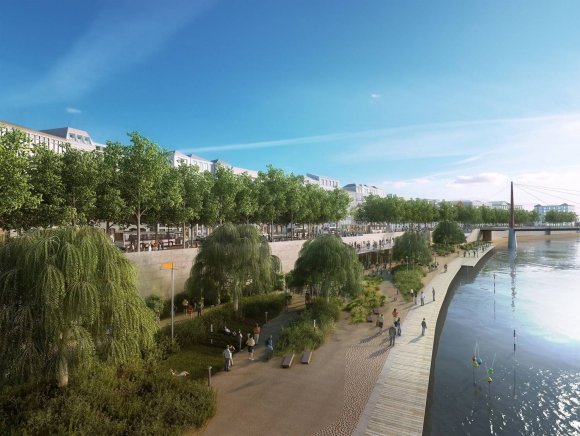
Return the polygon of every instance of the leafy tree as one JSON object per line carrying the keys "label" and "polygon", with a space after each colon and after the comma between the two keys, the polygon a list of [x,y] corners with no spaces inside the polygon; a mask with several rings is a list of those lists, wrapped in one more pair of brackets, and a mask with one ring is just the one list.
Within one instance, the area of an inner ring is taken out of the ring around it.
{"label": "leafy tree", "polygon": [[110,241],[102,231],[92,228],[82,227],[31,232],[0,247],[0,319],[0,378],[22,381],[37,378],[56,378],[60,387],[67,386],[70,366],[84,363],[93,356],[121,363],[134,356],[140,356],[141,351],[152,346],[156,325],[154,317],[138,294],[135,267]]}
{"label": "leafy tree", "polygon": [[218,163],[214,173],[214,182],[211,190],[211,194],[217,206],[217,221],[210,224],[221,224],[227,221],[230,222],[233,220],[236,213],[236,197],[239,186],[238,178],[231,169],[224,166]]}
{"label": "leafy tree", "polygon": [[62,180],[65,206],[69,208],[70,212],[70,224],[74,226],[78,224],[86,225],[94,214],[96,205],[96,191],[98,184],[99,159],[96,152],[89,153],[75,149],[69,146],[65,148],[62,158]]}
{"label": "leafy tree", "polygon": [[453,221],[457,219],[457,210],[452,203],[445,201],[441,201],[438,206],[439,212],[439,221]]}
{"label": "leafy tree", "polygon": [[98,221],[105,221],[107,234],[109,232],[111,222],[120,223],[125,223],[127,218],[128,212],[124,201],[121,194],[121,190],[120,167],[124,152],[124,148],[120,143],[114,142],[107,142],[107,145],[101,154],[97,154],[97,161],[98,171],[96,193],[96,206],[94,214],[94,219]]}
{"label": "leafy tree", "polygon": [[328,191],[328,195],[330,203],[330,213],[329,218],[330,222],[337,222],[347,216],[349,204],[350,204],[350,197],[347,192],[341,189],[335,189],[331,191]]}
{"label": "leafy tree", "polygon": [[292,173],[287,179],[287,190],[285,199],[286,201],[284,209],[286,213],[284,221],[291,224],[291,236],[294,240],[294,235],[296,219],[300,219],[302,213],[305,206],[304,199],[305,201],[304,192],[305,194],[304,179],[302,176],[296,176]]}
{"label": "leafy tree", "polygon": [[246,293],[268,293],[272,288],[281,267],[278,258],[272,256],[268,242],[260,234],[255,226],[246,224],[234,225],[229,222],[220,226],[206,238],[195,260],[185,287],[188,292],[196,298],[213,298],[218,301],[226,295],[233,299],[234,311],[238,311],[240,297]]}
{"label": "leafy tree", "polygon": [[332,295],[336,295],[341,293],[354,296],[360,292],[362,283],[362,266],[354,249],[343,242],[337,235],[321,235],[305,242],[300,252],[291,275],[292,282],[290,286],[301,287],[306,286],[328,298]]}
{"label": "leafy tree", "polygon": [[12,214],[25,206],[33,209],[38,203],[40,198],[33,193],[32,186],[30,181],[28,157],[31,148],[28,137],[22,132],[18,130],[1,130],[0,135],[0,175],[0,224],[0,228],[10,228],[16,225]]}
{"label": "leafy tree", "polygon": [[280,223],[281,217],[285,215],[286,196],[288,187],[287,180],[282,170],[275,168],[269,164],[267,173],[259,172],[257,181],[258,187],[258,195],[260,207],[261,222],[270,224],[270,238],[273,239],[273,223]]}
{"label": "leafy tree", "polygon": [[257,215],[259,207],[256,185],[251,177],[248,174],[244,173],[236,177],[238,182],[236,196],[234,203],[236,205],[234,213],[235,213],[233,221],[237,223],[245,223],[247,224],[256,222]]}
{"label": "leafy tree", "polygon": [[402,260],[406,259],[415,261],[424,264],[428,264],[432,259],[432,258],[427,239],[423,233],[412,230],[407,231],[401,236],[395,239],[395,244],[393,248],[393,258],[396,260]]}
{"label": "leafy tree", "polygon": [[44,144],[34,146],[30,164],[30,179],[34,195],[40,197],[40,203],[35,207],[29,207],[28,205],[23,208],[22,221],[24,228],[37,227],[47,227],[63,225],[72,221],[72,216],[75,214],[72,208],[66,206],[65,193],[65,188],[62,177],[63,173],[63,155],[54,152],[47,148]]}
{"label": "leafy tree", "polygon": [[456,222],[446,221],[440,221],[432,233],[433,242],[439,244],[460,244],[466,242],[466,238],[464,233],[460,226]]}
{"label": "leafy tree", "polygon": [[573,212],[567,212],[551,210],[546,213],[544,218],[545,222],[550,223],[568,223],[577,221],[577,215]]}
{"label": "leafy tree", "polygon": [[164,176],[169,168],[169,163],[165,152],[155,143],[137,133],[137,131],[129,134],[131,145],[123,147],[123,156],[120,162],[120,187],[121,195],[126,205],[128,213],[134,219],[137,226],[137,250],[140,251],[141,239],[141,226],[142,218],[148,213],[160,208],[160,200],[162,196],[162,184]]}

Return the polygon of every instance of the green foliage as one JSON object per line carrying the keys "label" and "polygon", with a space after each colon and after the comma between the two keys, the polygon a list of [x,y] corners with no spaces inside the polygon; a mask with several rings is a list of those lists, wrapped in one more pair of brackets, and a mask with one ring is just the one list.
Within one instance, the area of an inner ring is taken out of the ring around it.
{"label": "green foliage", "polygon": [[[210,345],[210,337],[214,346],[220,347],[228,343],[233,343],[233,338],[225,336],[222,332],[225,325],[233,331],[240,330],[244,333],[251,332],[255,322],[262,324],[265,320],[265,312],[268,312],[268,319],[274,319],[282,310],[285,303],[285,293],[274,293],[272,294],[251,296],[242,298],[237,316],[233,312],[233,304],[229,303],[205,310],[202,317],[195,317],[189,320],[174,324],[174,333],[180,346],[184,348],[197,344]],[[170,336],[170,325],[163,329],[165,336]],[[215,334],[210,334],[211,325]]]}
{"label": "green foliage", "polygon": [[453,244],[433,244],[431,247],[432,252],[436,255],[439,256],[445,256],[451,253],[455,253],[455,245]]}
{"label": "green foliage", "polygon": [[433,242],[440,244],[460,244],[465,242],[466,238],[464,233],[460,226],[456,222],[448,221],[443,221],[438,223],[432,234]]}
{"label": "green foliage", "polygon": [[237,311],[240,297],[244,295],[269,292],[273,289],[280,266],[279,259],[271,255],[269,243],[260,235],[255,226],[246,224],[236,225],[226,223],[215,230],[205,241],[193,264],[190,275],[184,287],[197,302],[203,297],[206,301],[217,300],[218,304],[226,294],[232,299],[234,304],[233,309]]}
{"label": "green foliage", "polygon": [[361,290],[362,268],[354,249],[343,242],[339,237],[332,235],[321,235],[314,239],[305,242],[300,252],[293,271],[291,286],[298,287],[307,286],[325,296],[337,296],[341,294],[355,295]]}
{"label": "green foliage", "polygon": [[[340,304],[335,298],[328,301],[318,298],[292,322],[288,326],[283,327],[276,348],[276,354],[280,355],[289,352],[299,353],[307,349],[313,350],[323,344],[325,340],[334,330],[335,321],[340,317]],[[314,320],[316,320],[316,328],[314,328]]]}
{"label": "green foliage", "polygon": [[383,306],[386,300],[386,296],[379,292],[379,288],[380,278],[376,277],[366,277],[363,281],[363,289],[361,293],[347,304],[345,308],[351,312],[351,322],[354,323],[366,322],[366,317],[374,308]]}
{"label": "green foliage", "polygon": [[31,232],[0,246],[0,338],[0,380],[24,381],[36,378],[58,379],[60,386],[67,385],[69,366],[84,365],[95,355],[101,359],[123,362],[154,346],[153,337],[157,327],[153,313],[147,308],[138,293],[135,267],[111,242],[101,230],[86,227]]}
{"label": "green foliage", "polygon": [[30,208],[35,206],[39,203],[40,198],[32,192],[32,187],[29,173],[28,156],[30,145],[28,138],[25,134],[18,130],[10,130],[0,129],[0,136],[0,176],[0,224],[0,228],[21,227],[16,224],[12,214],[25,206]]}
{"label": "green foliage", "polygon": [[401,260],[408,261],[411,263],[415,263],[428,264],[432,259],[431,253],[426,236],[422,233],[412,230],[407,231],[401,236],[395,239],[395,245],[393,248],[393,258],[396,260]]}
{"label": "green foliage", "polygon": [[165,307],[167,303],[161,296],[153,294],[153,295],[148,296],[145,300],[146,305],[155,313],[158,318],[159,318]]}
{"label": "green foliage", "polygon": [[544,218],[545,222],[550,223],[573,223],[577,221],[578,217],[576,213],[572,212],[566,212],[551,210],[546,213]]}
{"label": "green foliage", "polygon": [[423,287],[422,279],[424,275],[420,269],[414,269],[407,271],[403,270],[399,271],[394,274],[394,284],[406,299],[411,288],[416,292]]}
{"label": "green foliage", "polygon": [[78,382],[63,390],[46,383],[30,384],[4,388],[0,394],[0,434],[95,434],[119,435],[134,434],[152,435],[161,434],[180,434],[188,428],[202,426],[216,412],[216,394],[202,382],[197,382],[185,377],[173,377],[166,368],[153,365],[145,365],[138,361],[132,361],[117,367],[99,363],[90,369],[74,374]]}

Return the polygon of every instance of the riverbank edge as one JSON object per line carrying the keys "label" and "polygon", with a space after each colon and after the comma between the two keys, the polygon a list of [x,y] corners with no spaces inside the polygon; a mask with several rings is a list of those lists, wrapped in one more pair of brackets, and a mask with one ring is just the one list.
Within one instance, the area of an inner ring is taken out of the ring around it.
{"label": "riverbank edge", "polygon": [[[423,435],[426,436],[430,435],[431,409],[433,398],[435,363],[438,350],[439,342],[450,304],[464,274],[468,274],[472,277],[475,278],[483,268],[487,262],[495,253],[498,248],[505,248],[508,244],[508,236],[496,239],[491,242],[494,246],[493,249],[488,252],[478,260],[474,266],[462,265],[460,269],[456,272],[446,291],[444,299],[438,315],[435,329],[432,355],[431,360],[430,372],[423,427]],[[559,233],[547,235],[528,234],[517,237],[518,242],[542,240],[565,239],[579,238],[580,234],[575,231],[568,231]]]}

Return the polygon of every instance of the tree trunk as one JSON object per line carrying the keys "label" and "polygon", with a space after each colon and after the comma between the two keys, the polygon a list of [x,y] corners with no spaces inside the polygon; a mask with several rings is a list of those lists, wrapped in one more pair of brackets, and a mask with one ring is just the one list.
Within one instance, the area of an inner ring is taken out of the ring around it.
{"label": "tree trunk", "polygon": [[140,252],[141,250],[141,229],[140,231],[141,225],[141,216],[139,212],[137,215],[136,213],[137,229],[137,252]]}
{"label": "tree trunk", "polygon": [[183,244],[182,248],[185,249],[186,247],[186,227],[185,223],[186,222],[182,223],[182,244]]}
{"label": "tree trunk", "polygon": [[59,356],[58,368],[57,369],[58,387],[61,388],[66,387],[68,384],[69,379],[68,368],[68,363],[65,357],[61,356]]}

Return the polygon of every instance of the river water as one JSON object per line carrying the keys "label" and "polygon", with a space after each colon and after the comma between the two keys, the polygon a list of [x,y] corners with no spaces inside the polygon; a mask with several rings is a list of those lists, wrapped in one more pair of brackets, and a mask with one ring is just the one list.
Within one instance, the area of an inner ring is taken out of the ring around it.
{"label": "river water", "polygon": [[[449,303],[447,315],[439,338],[432,374],[424,433],[434,435],[580,435],[580,239],[564,240],[519,241],[516,259],[504,249],[499,249],[472,278],[462,269]],[[474,353],[483,362],[477,369],[473,368],[472,359]],[[493,368],[492,383],[486,381],[489,368]]]}

